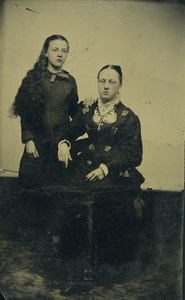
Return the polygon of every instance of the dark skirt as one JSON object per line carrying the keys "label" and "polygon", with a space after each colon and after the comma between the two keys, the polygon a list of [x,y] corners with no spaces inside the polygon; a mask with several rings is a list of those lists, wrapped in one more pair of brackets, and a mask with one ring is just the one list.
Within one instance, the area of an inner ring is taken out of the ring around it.
{"label": "dark skirt", "polygon": [[19,182],[21,187],[26,188],[36,189],[45,187],[49,188],[50,187],[63,185],[65,186],[71,173],[71,165],[69,168],[65,168],[63,163],[58,161],[57,152],[53,149],[49,143],[45,144],[37,146],[39,154],[39,158],[32,158],[27,154],[25,148],[20,162],[19,171]]}
{"label": "dark skirt", "polygon": [[66,187],[68,187],[71,192],[75,191],[82,192],[105,191],[116,192],[124,190],[124,191],[128,190],[136,191],[136,192],[140,190],[140,186],[144,181],[143,176],[135,169],[130,170],[130,177],[119,176],[115,175],[109,174],[101,180],[92,181],[86,180],[87,174],[97,168],[98,168],[96,162],[89,165],[89,161],[84,158],[80,156],[69,164],[70,169],[67,176],[69,176],[67,182]]}

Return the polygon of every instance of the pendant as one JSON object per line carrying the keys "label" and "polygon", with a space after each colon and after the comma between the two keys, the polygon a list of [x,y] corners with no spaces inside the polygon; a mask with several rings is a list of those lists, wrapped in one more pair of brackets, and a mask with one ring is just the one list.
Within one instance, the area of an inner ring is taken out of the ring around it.
{"label": "pendant", "polygon": [[102,124],[102,122],[100,122],[99,121],[97,130],[100,131]]}

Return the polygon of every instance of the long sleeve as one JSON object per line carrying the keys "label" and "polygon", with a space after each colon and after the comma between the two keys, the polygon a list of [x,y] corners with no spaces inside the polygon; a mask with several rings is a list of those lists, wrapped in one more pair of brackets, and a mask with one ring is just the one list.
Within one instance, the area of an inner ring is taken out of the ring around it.
{"label": "long sleeve", "polygon": [[77,85],[75,80],[76,79],[72,78],[72,85],[70,99],[69,114],[71,118],[73,118],[77,112],[78,110],[78,99],[79,101],[78,96]]}
{"label": "long sleeve", "polygon": [[[77,85],[75,80],[74,77],[70,76],[71,88],[71,89],[70,93],[68,97],[69,105],[68,110],[68,114],[67,118],[69,117],[73,120],[77,113],[79,108],[78,100],[79,100],[78,96]],[[71,124],[73,122],[66,122],[66,125],[59,129],[55,137],[55,143],[57,146],[59,142],[69,136],[70,134],[69,135]]]}
{"label": "long sleeve", "polygon": [[[21,131],[21,135],[22,143],[25,143],[30,140],[33,140],[32,125],[32,121],[30,117],[28,117],[29,106],[30,106],[31,101],[31,97],[28,91],[29,87],[29,82],[28,77],[25,77],[22,81],[22,83],[18,90],[17,94],[15,98],[14,105],[15,114],[19,116],[20,116]],[[28,72],[29,76],[31,72]]]}
{"label": "long sleeve", "polygon": [[66,128],[66,130],[61,132],[60,139],[65,139],[69,141],[71,143],[77,139],[75,138],[77,138],[85,133],[86,133],[87,130],[85,124],[82,110],[82,106],[80,103],[78,106],[78,111],[74,117],[71,123],[71,124],[70,128]]}
{"label": "long sleeve", "polygon": [[25,143],[29,141],[30,140],[34,140],[34,138],[31,128],[31,122],[32,124],[31,120],[28,119],[22,116],[21,119],[21,135],[22,143]]}

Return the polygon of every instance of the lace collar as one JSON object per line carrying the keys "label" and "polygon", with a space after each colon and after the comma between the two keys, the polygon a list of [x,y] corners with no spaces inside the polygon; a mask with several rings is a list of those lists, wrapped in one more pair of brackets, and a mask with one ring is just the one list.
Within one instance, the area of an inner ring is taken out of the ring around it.
{"label": "lace collar", "polygon": [[101,99],[98,99],[98,103],[97,106],[94,111],[93,120],[97,125],[98,126],[98,130],[100,130],[101,126],[103,126],[103,124],[112,124],[116,122],[117,120],[117,115],[115,111],[115,105],[119,103],[120,101],[121,100],[117,98],[107,103],[106,104],[102,103]]}

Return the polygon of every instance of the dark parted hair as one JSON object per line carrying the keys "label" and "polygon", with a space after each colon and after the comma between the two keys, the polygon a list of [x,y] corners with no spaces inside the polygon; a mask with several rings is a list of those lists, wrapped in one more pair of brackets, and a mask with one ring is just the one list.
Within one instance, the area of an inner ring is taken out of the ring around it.
{"label": "dark parted hair", "polygon": [[120,84],[122,85],[123,78],[123,74],[120,66],[118,65],[114,65],[108,64],[110,65],[106,65],[102,67],[98,73],[97,78],[98,80],[99,78],[99,76],[102,70],[107,69],[111,69],[115,70],[118,74],[119,76]]}
{"label": "dark parted hair", "polygon": [[30,115],[28,116],[38,115],[42,116],[43,107],[44,103],[43,94],[43,79],[49,76],[47,68],[48,64],[48,59],[45,55],[48,49],[50,42],[54,40],[59,40],[66,41],[68,52],[69,50],[69,42],[64,36],[55,34],[50,36],[46,38],[39,56],[37,60],[32,69],[28,71],[26,76],[23,80],[12,105],[9,112],[11,117],[23,116]]}

